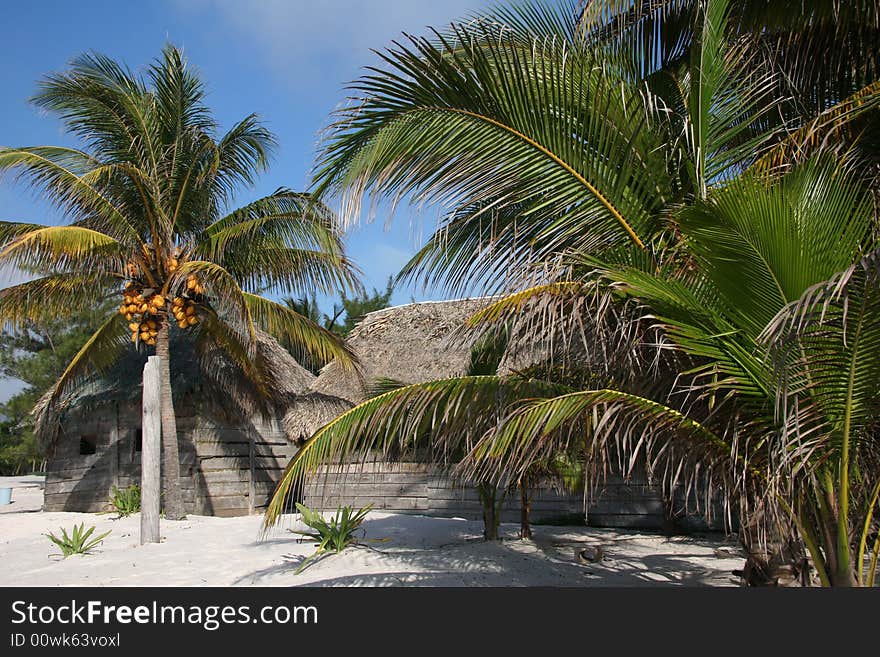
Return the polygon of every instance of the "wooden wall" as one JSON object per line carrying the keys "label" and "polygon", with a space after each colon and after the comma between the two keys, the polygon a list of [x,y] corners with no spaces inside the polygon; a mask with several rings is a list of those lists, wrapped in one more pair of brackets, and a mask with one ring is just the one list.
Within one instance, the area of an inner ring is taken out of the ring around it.
{"label": "wooden wall", "polygon": [[[186,512],[204,515],[243,515],[256,512],[264,508],[294,448],[288,444],[277,422],[254,421],[243,427],[233,428],[229,419],[198,412],[192,404],[180,403],[177,409],[181,485]],[[110,510],[109,498],[113,485],[123,488],[140,482],[140,454],[136,446],[141,417],[139,403],[106,404],[98,409],[73,413],[67,418],[55,452],[48,461],[44,505],[45,511],[74,511],[93,512]],[[80,455],[80,437],[84,435],[96,436],[97,448],[95,455]]]}
{"label": "wooden wall", "polygon": [[[420,464],[406,463],[392,464],[371,462],[360,466],[329,466],[308,481],[303,490],[303,503],[307,506],[331,511],[344,504],[359,507],[372,504],[375,509],[391,512],[482,519],[482,509],[476,489],[455,484],[435,468]],[[591,501],[586,521],[590,526],[692,531],[721,528],[720,520],[707,523],[700,513],[685,514],[683,505],[679,503],[668,514],[659,487],[648,485],[646,479],[632,478],[626,482],[622,477],[609,476]],[[534,523],[572,521],[584,516],[584,493],[564,494],[546,484],[533,492],[531,518]],[[510,491],[506,497],[502,513],[503,522],[520,522],[520,497],[518,491]]]}
{"label": "wooden wall", "polygon": [[[295,447],[287,441],[277,422],[254,421],[243,427],[231,428],[231,420],[196,412],[194,405],[178,404],[178,428],[181,463],[181,481],[186,511],[201,515],[235,516],[261,512],[265,507]],[[55,454],[48,460],[44,510],[94,512],[111,510],[108,500],[113,484],[121,488],[140,481],[140,455],[135,446],[141,418],[139,404],[109,404],[99,409],[72,415],[66,421]],[[332,510],[342,505],[364,506],[371,503],[378,510],[480,519],[483,511],[474,488],[456,485],[436,469],[413,463],[392,464],[373,462],[362,468],[331,466],[308,482],[301,497],[307,506]],[[609,477],[589,508],[588,523],[595,526],[669,529],[671,522],[658,489],[641,480]],[[533,522],[571,520],[584,516],[583,494],[561,494],[547,486],[535,491],[532,501]],[[519,521],[519,493],[509,493],[502,514],[503,521]],[[79,436],[88,434],[97,437],[97,454],[85,456],[79,453]],[[678,526],[689,530],[710,528],[698,515],[677,518]]]}

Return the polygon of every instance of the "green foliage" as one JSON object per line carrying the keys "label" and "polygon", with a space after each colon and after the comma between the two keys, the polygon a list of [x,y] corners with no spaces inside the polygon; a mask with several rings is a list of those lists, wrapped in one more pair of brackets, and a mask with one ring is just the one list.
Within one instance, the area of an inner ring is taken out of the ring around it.
{"label": "green foliage", "polygon": [[385,288],[382,292],[375,288],[370,292],[363,291],[352,296],[343,295],[340,305],[334,307],[334,315],[338,314],[340,307],[344,314],[344,318],[333,322],[331,329],[343,337],[347,336],[362,318],[369,313],[389,307],[393,289],[393,280],[390,276]]}
{"label": "green foliage", "polygon": [[[0,290],[0,321],[17,330],[92,309],[113,298],[120,312],[108,312],[67,364],[35,409],[37,432],[48,439],[56,437],[62,413],[83,385],[106,373],[130,349],[167,351],[171,332],[193,336],[206,391],[237,404],[241,413],[265,410],[270,391],[277,387],[271,366],[258,350],[259,329],[287,343],[295,356],[322,361],[334,359],[353,368],[353,356],[337,336],[286,307],[260,295],[326,293],[357,288],[355,269],[345,255],[340,224],[331,210],[312,195],[282,188],[235,209],[233,198],[244,189],[251,188],[268,166],[277,141],[256,116],[248,115],[223,134],[205,101],[205,85],[178,48],[167,45],[157,59],[140,74],[96,52],[75,57],[67,70],[42,78],[32,102],[41,110],[56,116],[81,149],[44,146],[0,148],[0,172],[28,183],[65,215],[66,225],[53,226],[7,221],[0,222],[0,263],[36,274],[36,279]],[[223,356],[231,367],[216,368],[216,356]],[[177,443],[172,437],[166,448],[174,452]],[[162,387],[171,387],[167,372]]]}
{"label": "green foliage", "polygon": [[355,511],[349,506],[340,507],[329,521],[325,520],[321,514],[297,502],[296,507],[301,515],[303,523],[315,531],[311,532],[298,531],[294,532],[315,540],[317,547],[316,552],[304,560],[296,572],[298,574],[315,558],[327,553],[340,553],[345,549],[358,543],[355,533],[361,526],[368,513],[372,508],[372,504]]}
{"label": "green foliage", "polygon": [[58,529],[62,532],[60,537],[50,532],[45,535],[55,544],[61,549],[62,553],[65,558],[72,555],[79,554],[87,554],[105,539],[112,532],[108,531],[103,534],[93,537],[92,536],[95,530],[94,525],[85,531],[84,527],[84,522],[78,526],[74,525],[70,536],[63,527]]}
{"label": "green foliage", "polygon": [[[878,40],[876,2],[844,3],[733,2],[726,0],[638,3],[609,0],[588,3],[536,2],[504,6],[424,38],[404,38],[382,53],[382,63],[352,85],[358,99],[336,115],[315,176],[319,191],[339,198],[344,215],[355,220],[366,197],[403,198],[449,208],[436,232],[400,275],[453,290],[516,291],[471,320],[483,328],[515,322],[525,347],[567,332],[585,347],[565,354],[585,384],[560,386],[558,377],[526,385],[524,377],[492,377],[490,358],[477,376],[407,386],[366,401],[322,428],[293,459],[277,494],[286,495],[286,479],[366,448],[386,453],[420,447],[441,461],[468,448],[457,472],[479,480],[517,479],[567,453],[629,471],[640,461],[669,488],[707,481],[740,505],[746,541],[760,535],[785,542],[794,531],[826,584],[871,583],[879,550],[867,556],[880,496],[877,328],[877,174],[880,50],[867,46]],[[267,521],[280,511],[272,502]]]}
{"label": "green foliage", "polygon": [[34,432],[31,412],[40,397],[50,389],[89,337],[100,325],[103,316],[111,310],[111,304],[105,302],[95,309],[43,321],[39,323],[29,322],[23,330],[15,332],[5,331],[0,334],[0,375],[24,382],[22,390],[0,405],[0,414],[4,417],[0,423],[0,474],[10,475],[25,472],[42,462],[44,455]]}
{"label": "green foliage", "polygon": [[109,501],[119,515],[119,517],[126,517],[141,510],[141,499],[140,488],[136,484],[132,484],[126,488],[121,490],[114,485],[112,491]]}
{"label": "green foliage", "polygon": [[342,337],[346,337],[357,324],[365,315],[388,307],[394,290],[393,277],[389,277],[385,290],[381,292],[374,287],[370,293],[365,290],[356,292],[350,296],[343,292],[341,300],[333,306],[332,315],[321,311],[315,297],[285,298],[285,304],[289,308]]}

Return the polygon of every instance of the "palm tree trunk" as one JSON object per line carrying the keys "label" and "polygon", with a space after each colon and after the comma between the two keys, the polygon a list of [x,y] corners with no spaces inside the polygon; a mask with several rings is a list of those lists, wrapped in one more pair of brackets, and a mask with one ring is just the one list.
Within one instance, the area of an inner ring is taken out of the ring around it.
{"label": "palm tree trunk", "polygon": [[156,352],[160,359],[160,391],[163,462],[164,475],[163,480],[164,510],[166,519],[177,520],[185,518],[180,486],[180,465],[175,412],[173,405],[170,370],[170,327],[167,320],[162,322],[156,337]]}
{"label": "palm tree trunk", "polygon": [[524,475],[520,481],[521,513],[521,528],[520,535],[522,539],[532,539],[532,533],[530,523],[531,501],[531,484],[528,475]]}
{"label": "palm tree trunk", "polygon": [[484,482],[477,485],[477,490],[483,507],[484,535],[485,540],[494,541],[499,539],[498,532],[500,521],[500,508],[503,502],[504,496],[498,497],[498,488],[493,484]]}

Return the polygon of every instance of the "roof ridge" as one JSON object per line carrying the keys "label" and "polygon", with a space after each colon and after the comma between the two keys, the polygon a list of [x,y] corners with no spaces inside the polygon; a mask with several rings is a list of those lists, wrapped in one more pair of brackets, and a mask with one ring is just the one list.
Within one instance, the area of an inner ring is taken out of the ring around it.
{"label": "roof ridge", "polygon": [[438,300],[429,300],[413,302],[391,306],[381,309],[364,314],[363,319],[393,310],[414,306],[418,306],[439,304],[472,301],[489,300],[495,298],[499,295],[493,296],[467,297],[454,299]]}

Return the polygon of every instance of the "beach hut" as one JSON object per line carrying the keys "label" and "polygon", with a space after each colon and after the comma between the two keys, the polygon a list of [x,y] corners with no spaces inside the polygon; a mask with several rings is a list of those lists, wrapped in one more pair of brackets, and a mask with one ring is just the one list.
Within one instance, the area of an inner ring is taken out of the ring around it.
{"label": "beach hut", "polygon": [[[408,384],[465,375],[471,360],[471,344],[462,337],[465,320],[492,300],[486,298],[414,303],[368,313],[346,340],[360,363],[360,373],[346,373],[335,363],[328,364],[313,382],[307,395],[300,397],[285,418],[289,432],[304,440],[339,413],[370,397],[370,388],[383,379]],[[300,494],[305,505],[330,510],[342,505],[362,506],[368,504],[384,511],[479,518],[483,512],[476,490],[466,482],[453,481],[440,469],[425,463],[380,461],[369,456],[355,464],[329,464],[308,480]],[[610,473],[590,500],[589,523],[600,527],[668,528],[675,524],[682,529],[703,529],[704,521],[698,516],[681,516],[672,522],[671,511],[657,486],[650,485],[645,475],[636,475],[627,479]],[[547,480],[534,492],[531,504],[533,520],[557,521],[584,517],[584,493],[559,491],[552,480]],[[506,373],[540,363],[560,349],[577,349],[567,344],[549,345],[536,339],[534,349],[512,348],[503,357],[499,370]],[[519,521],[519,495],[509,494],[501,517],[506,521]]]}
{"label": "beach hut", "polygon": [[[257,359],[271,382],[272,399],[259,407],[258,396],[234,364],[221,353],[199,350],[199,346],[176,337],[172,344],[172,378],[179,443],[181,486],[186,512],[207,515],[242,515],[257,512],[266,504],[283,469],[296,448],[286,429],[285,415],[300,394],[306,393],[314,378],[279,344],[265,333],[258,333]],[[94,512],[108,509],[108,499],[114,485],[120,488],[139,483],[141,439],[141,398],[140,375],[146,357],[132,352],[104,376],[79,390],[74,398],[70,399],[58,425],[41,437],[49,453],[46,478],[44,510]]]}

